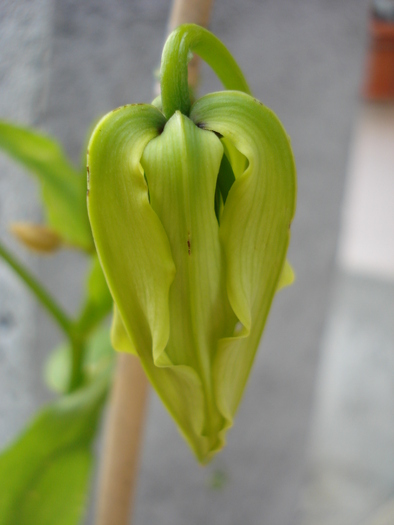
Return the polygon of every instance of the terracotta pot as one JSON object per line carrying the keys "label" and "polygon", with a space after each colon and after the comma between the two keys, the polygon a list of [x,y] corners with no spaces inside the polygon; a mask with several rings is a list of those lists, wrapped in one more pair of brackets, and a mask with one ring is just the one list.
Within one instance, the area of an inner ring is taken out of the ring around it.
{"label": "terracotta pot", "polygon": [[366,99],[383,101],[394,100],[394,18],[389,17],[385,18],[372,11],[369,26],[370,41],[366,67],[366,75],[363,90],[363,95]]}

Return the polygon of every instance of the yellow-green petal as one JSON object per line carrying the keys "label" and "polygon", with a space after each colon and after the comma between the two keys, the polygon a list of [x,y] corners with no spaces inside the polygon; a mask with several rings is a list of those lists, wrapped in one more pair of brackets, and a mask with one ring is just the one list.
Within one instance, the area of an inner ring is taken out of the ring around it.
{"label": "yellow-green petal", "polygon": [[291,147],[286,133],[276,116],[259,102],[246,94],[230,91],[208,95],[197,101],[191,110],[190,118],[199,126],[223,135],[239,151],[248,159],[247,169],[238,176],[229,193],[221,218],[220,233],[226,261],[226,281],[229,300],[239,322],[232,337],[220,340],[213,373],[218,406],[230,425],[241,398],[279,281],[286,258],[291,220],[294,214],[296,189],[295,168]]}
{"label": "yellow-green petal", "polygon": [[114,349],[120,352],[130,353],[134,355],[138,355],[137,351],[133,346],[130,338],[128,335],[122,319],[118,308],[116,304],[114,304],[114,310],[112,324],[110,334],[111,338],[111,342]]}
{"label": "yellow-green petal", "polygon": [[[167,124],[161,136],[151,141],[145,150],[142,160],[148,182],[152,207],[160,219],[168,236],[176,269],[176,275],[170,289],[169,301],[170,313],[170,337],[164,353],[155,357],[156,365],[172,366],[175,373],[177,365],[185,365],[196,372],[202,387],[203,394],[202,435],[194,437],[202,442],[198,446],[205,449],[205,454],[221,448],[223,444],[219,437],[224,421],[216,405],[212,375],[212,363],[217,350],[217,340],[232,332],[236,320],[229,305],[225,287],[223,259],[219,236],[219,225],[215,215],[214,202],[216,183],[223,152],[222,144],[215,134],[199,129],[191,120],[177,111]],[[183,392],[179,392],[175,403],[181,402]]]}
{"label": "yellow-green petal", "polygon": [[99,122],[90,140],[88,152],[89,179],[88,186],[88,210],[97,251],[112,295],[119,308],[122,318],[128,320],[126,328],[134,349],[148,344],[159,350],[165,348],[169,334],[168,290],[173,279],[175,271],[167,236],[159,220],[149,204],[148,189],[140,161],[145,145],[160,133],[165,123],[163,115],[151,105],[130,105],[111,112]]}
{"label": "yellow-green petal", "polygon": [[[222,316],[212,315],[225,290],[220,268],[220,250],[218,230],[213,204],[217,173],[223,152],[220,140],[213,134],[198,129],[190,120],[178,113],[164,126],[162,113],[152,106],[129,106],[107,115],[98,125],[90,141],[88,162],[90,174],[88,208],[97,250],[116,306],[112,334],[113,345],[120,350],[137,353],[151,382],[200,461],[206,461],[222,444],[218,442],[218,433],[224,422],[212,399],[213,386],[210,376],[211,353],[216,351],[216,341],[224,332]],[[145,172],[140,163],[142,155]]]}
{"label": "yellow-green petal", "polygon": [[151,382],[200,461],[205,462],[224,445],[226,429],[231,425],[245,386],[274,295],[280,287],[290,283],[293,277],[291,268],[286,261],[290,225],[295,206],[295,168],[288,137],[274,114],[250,96],[237,92],[225,92],[206,96],[195,104],[189,118],[177,110],[167,123],[161,112],[151,105],[127,106],[109,114],[97,125],[90,142],[88,162],[90,173],[88,208],[98,254],[115,303],[115,310],[111,337],[116,350],[137,353]]}
{"label": "yellow-green petal", "polygon": [[295,278],[294,270],[293,269],[289,262],[286,260],[283,267],[277,287],[277,291],[281,290],[281,289],[290,285],[294,282]]}

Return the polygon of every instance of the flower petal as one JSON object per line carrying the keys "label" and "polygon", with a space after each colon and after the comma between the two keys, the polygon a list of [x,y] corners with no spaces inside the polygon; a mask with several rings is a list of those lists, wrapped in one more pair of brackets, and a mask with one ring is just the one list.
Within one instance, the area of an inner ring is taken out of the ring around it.
{"label": "flower petal", "polygon": [[217,175],[223,151],[220,141],[214,134],[198,129],[190,120],[178,113],[164,126],[162,114],[152,106],[127,106],[104,117],[93,134],[89,148],[89,214],[98,253],[116,306],[112,334],[114,346],[121,350],[138,353],[148,377],[200,461],[206,461],[222,444],[217,440],[224,421],[214,402],[211,374],[211,362],[218,338],[227,334],[223,307],[229,311],[234,324],[235,319],[228,302],[220,265],[221,257],[218,225],[214,212],[214,196]]}
{"label": "flower petal", "polygon": [[161,349],[166,346],[169,334],[168,292],[175,270],[167,237],[159,220],[149,204],[148,189],[140,163],[141,156],[147,143],[159,134],[164,125],[164,118],[158,110],[149,105],[130,105],[111,112],[100,121],[92,135],[88,149],[89,180],[88,185],[88,211],[97,250],[112,295],[119,308],[122,318],[128,320],[126,327],[133,346],[138,350],[148,344]]}
{"label": "flower petal", "polygon": [[[213,133],[201,130],[189,119],[177,111],[166,125],[163,133],[149,143],[144,152],[142,161],[149,187],[151,205],[160,219],[168,236],[176,269],[176,274],[170,289],[169,301],[170,313],[170,336],[165,351],[153,356],[157,366],[170,366],[176,375],[178,365],[186,366],[195,371],[199,379],[204,396],[201,435],[194,437],[200,441],[199,447],[207,454],[222,447],[223,443],[217,439],[225,421],[216,406],[212,376],[212,364],[217,348],[217,342],[220,338],[231,334],[236,321],[229,304],[225,287],[223,260],[219,236],[219,227],[214,208],[215,191],[223,150],[220,140]],[[179,392],[176,403],[180,403],[184,392]],[[191,420],[196,415],[190,414]]]}
{"label": "flower petal", "polygon": [[277,117],[267,108],[250,96],[239,92],[226,91],[205,96],[196,102],[191,111],[190,118],[202,128],[215,131],[232,143],[235,148],[248,159],[247,169],[240,175],[236,173],[236,180],[230,189],[221,219],[220,230],[222,245],[225,253],[228,296],[232,307],[240,323],[232,337],[224,338],[220,341],[213,372],[218,406],[230,425],[241,398],[279,281],[285,261],[289,238],[289,227],[294,214],[296,189],[294,161],[288,137]]}

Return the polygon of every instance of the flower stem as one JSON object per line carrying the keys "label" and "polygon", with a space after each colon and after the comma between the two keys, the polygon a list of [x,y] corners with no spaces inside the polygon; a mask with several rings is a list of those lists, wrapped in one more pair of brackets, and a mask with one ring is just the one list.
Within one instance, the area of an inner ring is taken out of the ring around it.
{"label": "flower stem", "polygon": [[63,310],[36,279],[0,242],[0,256],[15,272],[27,286],[46,310],[53,318],[69,338],[73,341],[72,322]]}
{"label": "flower stem", "polygon": [[251,94],[250,89],[242,72],[235,60],[222,42],[207,30],[194,24],[184,24],[173,31],[167,40],[163,50],[161,65],[161,95],[164,115],[168,119],[178,110],[188,117],[191,107],[188,79],[188,62],[190,58],[190,53],[194,52],[204,60],[215,72],[226,89],[242,91]]}

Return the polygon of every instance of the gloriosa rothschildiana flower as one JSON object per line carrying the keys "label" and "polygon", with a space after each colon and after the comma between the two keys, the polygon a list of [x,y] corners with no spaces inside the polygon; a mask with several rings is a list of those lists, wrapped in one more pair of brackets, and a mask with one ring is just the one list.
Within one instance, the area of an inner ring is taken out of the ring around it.
{"label": "gloriosa rothschildiana flower", "polygon": [[[294,214],[296,186],[294,161],[288,137],[275,114],[252,97],[241,71],[223,44],[209,32],[195,25],[183,25],[170,34],[163,51],[161,70],[161,98],[152,104],[134,104],[119,108],[106,115],[94,130],[88,149],[88,209],[96,247],[115,305],[112,338],[115,349],[138,355],[150,381],[200,461],[205,462],[224,446],[226,430],[231,426],[247,380],[274,295],[278,289],[292,281],[292,271],[286,260],[290,224]],[[191,105],[187,79],[187,63],[191,52],[197,53],[214,69],[227,90],[204,96]]]}

